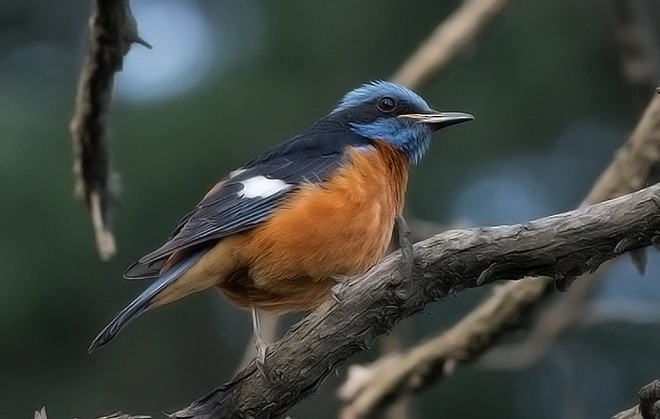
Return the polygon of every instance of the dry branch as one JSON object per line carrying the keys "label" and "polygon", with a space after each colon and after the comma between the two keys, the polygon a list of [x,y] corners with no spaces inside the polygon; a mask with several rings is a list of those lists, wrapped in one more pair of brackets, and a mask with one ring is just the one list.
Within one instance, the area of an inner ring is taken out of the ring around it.
{"label": "dry branch", "polygon": [[658,32],[656,7],[658,2],[651,0],[611,0],[610,5],[613,13],[614,25],[614,31],[618,45],[622,71],[627,80],[641,92],[646,92],[653,87],[660,79],[660,56],[658,52],[660,48],[660,32]]}
{"label": "dry branch", "polygon": [[507,4],[507,0],[466,0],[450,17],[443,21],[406,61],[393,76],[393,80],[412,89],[416,88],[438,73],[442,69],[459,53],[465,50],[486,28],[493,19]]}
{"label": "dry branch", "polygon": [[[660,96],[655,95],[629,139],[618,153],[608,168],[602,173],[593,189],[582,204],[587,205],[592,202],[598,202],[628,193],[660,180],[658,172],[660,168]],[[523,344],[500,349],[507,352],[508,366],[523,367],[536,361],[545,353],[564,331],[573,326],[586,310],[586,306],[600,283],[601,276],[592,275],[581,280],[577,286],[571,289],[567,296],[554,304],[536,323],[527,340]],[[646,259],[644,251],[631,253],[632,260],[639,271],[644,272]]]}
{"label": "dry branch", "polygon": [[[340,391],[340,397],[348,404],[345,409],[354,417],[365,416],[404,393],[424,387],[452,371],[459,365],[473,360],[494,345],[501,334],[519,328],[520,320],[552,290],[554,281],[540,278],[533,280],[521,281],[496,288],[490,296],[457,324],[435,338],[391,359],[389,364],[381,363],[376,367],[369,366],[352,369],[345,385]],[[648,178],[656,178],[660,159],[660,96],[655,95],[626,144],[618,151],[613,161],[600,177],[583,203],[582,207],[646,187]],[[529,354],[529,358],[536,357],[579,316],[581,310],[554,310],[554,313],[561,313],[561,319],[552,319],[555,326],[549,335],[548,331],[532,334],[541,337],[543,345],[537,339],[529,346],[535,348],[535,354]],[[582,278],[577,297],[587,296],[597,284],[595,275]],[[397,371],[392,370],[391,365],[397,365]]]}
{"label": "dry branch", "polygon": [[116,251],[115,241],[111,226],[112,206],[118,195],[118,175],[112,171],[107,141],[109,112],[111,100],[114,74],[122,68],[123,58],[132,43],[136,42],[151,47],[138,36],[136,23],[131,13],[128,0],[96,0],[89,22],[89,35],[87,51],[78,84],[75,110],[70,125],[73,143],[75,186],[74,190],[77,198],[86,202],[90,210],[100,259],[106,260],[113,256]]}
{"label": "dry branch", "polygon": [[296,403],[313,393],[334,370],[350,356],[371,346],[378,336],[390,331],[398,321],[423,309],[425,305],[462,290],[506,279],[519,279],[529,276],[547,276],[562,284],[568,284],[577,276],[587,271],[593,271],[604,262],[624,252],[640,249],[660,241],[660,185],[655,185],[641,191],[604,203],[518,225],[448,231],[416,244],[413,276],[404,278],[399,275],[400,252],[395,252],[366,274],[338,286],[339,304],[331,299],[292,328],[283,339],[273,345],[266,359],[266,378],[258,370],[253,362],[229,382],[214,390],[187,408],[174,414],[173,418],[259,417],[281,417]]}

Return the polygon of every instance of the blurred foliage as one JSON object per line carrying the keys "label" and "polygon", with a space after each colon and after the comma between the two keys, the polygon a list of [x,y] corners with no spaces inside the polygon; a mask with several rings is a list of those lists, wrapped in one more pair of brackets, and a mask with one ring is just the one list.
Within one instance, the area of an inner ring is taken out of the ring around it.
{"label": "blurred foliage", "polygon": [[[136,101],[126,92],[115,101],[112,121],[114,164],[122,176],[123,192],[115,222],[120,253],[108,264],[98,261],[87,210],[72,199],[71,152],[67,125],[72,112],[77,73],[82,60],[88,8],[70,0],[52,2],[5,0],[0,5],[0,216],[0,284],[0,388],[2,417],[27,417],[44,404],[52,418],[92,417],[116,411],[155,415],[180,408],[231,376],[250,336],[249,316],[208,292],[145,315],[108,347],[90,356],[85,349],[102,326],[145,285],[120,280],[125,266],[160,243],[179,219],[216,180],[258,152],[294,134],[331,109],[345,91],[372,79],[387,78],[439,22],[452,11],[459,1],[264,1],[162,1],[161,6],[194,7],[214,30],[208,44],[193,46],[212,57],[213,65],[200,83],[179,95],[151,101]],[[413,170],[407,208],[412,215],[449,224],[456,216],[488,223],[500,222],[502,214],[489,211],[489,200],[500,199],[515,209],[536,201],[537,208],[521,214],[539,216],[576,205],[635,122],[647,98],[638,96],[620,75],[610,9],[602,1],[550,2],[513,2],[482,39],[421,93],[436,109],[469,111],[478,117],[474,123],[445,131],[420,166]],[[538,365],[526,371],[504,372],[471,367],[420,396],[419,417],[497,417],[576,418],[605,417],[633,403],[636,390],[660,373],[647,367],[660,350],[659,324],[649,319],[632,328],[625,320],[578,328]],[[436,305],[407,323],[415,341],[458,318],[484,291],[473,291]],[[316,396],[295,408],[292,417],[336,417],[335,385],[343,376],[342,370]],[[509,176],[526,185],[529,196],[516,196],[516,190],[495,182],[475,195],[479,202],[461,200],[462,194],[484,179]],[[216,27],[241,6],[243,15],[233,32]],[[242,42],[249,43],[253,51],[228,64],[227,51],[241,51]],[[148,54],[162,54],[163,41],[142,35],[156,47]],[[649,286],[658,286],[656,265],[651,265]],[[184,36],[189,27],[170,27],[172,36]],[[356,360],[369,360],[378,354],[373,350]],[[141,18],[136,7],[148,0],[133,0],[139,25]],[[453,202],[469,202],[468,209],[453,206]],[[623,288],[632,275],[623,270]]]}

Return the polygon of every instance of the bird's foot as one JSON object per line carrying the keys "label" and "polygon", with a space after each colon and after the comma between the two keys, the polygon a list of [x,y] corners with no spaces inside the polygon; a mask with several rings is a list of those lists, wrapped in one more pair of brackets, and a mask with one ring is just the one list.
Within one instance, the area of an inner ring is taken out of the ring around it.
{"label": "bird's foot", "polygon": [[252,323],[254,336],[254,345],[256,352],[255,363],[257,368],[264,378],[268,379],[268,375],[266,373],[266,367],[265,362],[267,353],[268,345],[261,335],[261,329],[260,325],[259,314],[256,307],[252,305],[251,310]]}
{"label": "bird's foot", "polygon": [[267,343],[259,336],[255,338],[255,348],[256,352],[255,363],[257,368],[264,378],[268,379],[268,375],[266,373],[266,363],[265,363],[268,347]]}
{"label": "bird's foot", "polygon": [[399,271],[402,278],[409,278],[412,274],[414,262],[414,254],[412,236],[409,226],[402,215],[397,215],[395,219],[395,223],[398,234],[398,242],[401,252],[401,257],[399,265]]}
{"label": "bird's foot", "polygon": [[333,279],[335,283],[330,289],[331,297],[338,303],[340,303],[342,298],[343,290],[346,281],[349,277],[341,275],[336,275]]}

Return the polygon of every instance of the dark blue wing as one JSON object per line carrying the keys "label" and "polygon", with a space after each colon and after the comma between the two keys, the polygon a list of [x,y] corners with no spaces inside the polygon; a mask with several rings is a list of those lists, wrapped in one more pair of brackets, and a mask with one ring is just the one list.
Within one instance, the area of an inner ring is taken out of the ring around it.
{"label": "dark blue wing", "polygon": [[[251,161],[234,175],[218,183],[214,189],[190,212],[181,220],[164,245],[140,259],[125,272],[124,276],[129,279],[134,279],[157,276],[165,260],[174,253],[186,249],[207,245],[213,245],[217,240],[232,234],[250,229],[267,220],[278,206],[303,183],[319,183],[327,180],[344,161],[347,147],[368,144],[367,140],[342,130],[325,130],[317,128],[314,136],[302,134]],[[288,189],[280,191],[269,196],[251,198],[240,195],[245,186],[242,182],[260,175],[269,179],[278,179],[289,185]]]}

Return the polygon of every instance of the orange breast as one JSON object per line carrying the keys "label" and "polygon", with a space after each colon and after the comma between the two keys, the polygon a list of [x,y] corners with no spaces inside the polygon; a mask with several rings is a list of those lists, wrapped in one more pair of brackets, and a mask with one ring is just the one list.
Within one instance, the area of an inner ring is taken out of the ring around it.
{"label": "orange breast", "polygon": [[275,212],[271,220],[243,235],[239,245],[234,247],[240,265],[244,267],[232,277],[218,285],[236,305],[247,307],[253,304],[263,309],[284,312],[311,309],[326,299],[330,288],[337,277],[362,273],[379,261],[386,251],[391,236],[395,216],[401,213],[408,174],[408,161],[406,155],[381,141],[372,149],[351,152],[346,166],[323,185],[306,185],[279,209]]}

